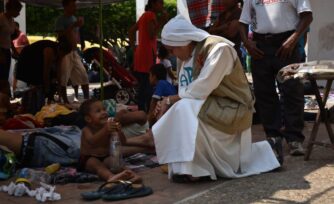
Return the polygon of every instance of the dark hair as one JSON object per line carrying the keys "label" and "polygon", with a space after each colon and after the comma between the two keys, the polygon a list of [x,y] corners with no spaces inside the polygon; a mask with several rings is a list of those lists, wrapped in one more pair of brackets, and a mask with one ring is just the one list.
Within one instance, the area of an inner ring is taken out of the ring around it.
{"label": "dark hair", "polygon": [[148,0],[148,1],[145,7],[145,11],[151,10],[154,3],[156,3],[160,1],[164,1],[162,0]]}
{"label": "dark hair", "polygon": [[167,75],[167,71],[164,65],[162,64],[156,64],[152,66],[150,72],[153,76],[156,76],[158,80],[166,80]]}
{"label": "dark hair", "polygon": [[20,1],[16,0],[8,0],[6,4],[5,5],[5,9],[8,10],[21,10],[22,8],[22,3],[21,5]]}
{"label": "dark hair", "polygon": [[76,0],[62,0],[62,5],[63,7],[67,6],[70,2],[76,2]]}
{"label": "dark hair", "polygon": [[99,101],[99,100],[95,98],[90,98],[92,99],[89,99],[85,101],[80,105],[79,112],[83,118],[84,117],[87,116],[89,114],[92,104],[93,104],[98,101]]}
{"label": "dark hair", "polygon": [[164,58],[168,57],[169,53],[165,46],[161,45],[159,48],[158,53],[158,57],[160,58]]}

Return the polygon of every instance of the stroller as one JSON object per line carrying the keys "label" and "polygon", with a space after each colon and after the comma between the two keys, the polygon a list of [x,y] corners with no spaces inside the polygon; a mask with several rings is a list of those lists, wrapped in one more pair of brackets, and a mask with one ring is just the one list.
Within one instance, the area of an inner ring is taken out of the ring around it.
{"label": "stroller", "polygon": [[[128,104],[131,102],[135,102],[136,94],[136,90],[135,88],[138,83],[137,79],[127,70],[120,64],[116,60],[111,51],[103,50],[103,66],[104,78],[111,83],[106,83],[109,85],[104,85],[104,98],[107,99],[111,98],[115,99],[117,103],[124,104]],[[88,71],[92,71],[93,68],[100,68],[99,57],[100,50],[96,47],[88,49],[84,51],[83,56],[85,61],[88,66]],[[101,88],[97,88],[93,90],[94,97],[100,98],[101,92]],[[100,75],[98,72],[98,76]]]}

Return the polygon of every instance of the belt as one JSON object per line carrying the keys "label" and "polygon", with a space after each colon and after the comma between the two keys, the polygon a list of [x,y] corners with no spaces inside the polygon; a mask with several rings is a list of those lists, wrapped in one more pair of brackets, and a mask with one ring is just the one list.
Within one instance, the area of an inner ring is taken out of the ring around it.
{"label": "belt", "polygon": [[286,39],[291,36],[291,34],[295,32],[294,30],[290,30],[292,31],[287,31],[285,32],[272,34],[270,33],[265,34],[255,33],[254,31],[253,36],[254,40],[265,41],[272,41],[270,42],[277,41],[282,41]]}
{"label": "belt", "polygon": [[60,140],[56,138],[45,133],[39,132],[34,132],[30,134],[29,134],[26,146],[25,145],[24,151],[20,154],[22,155],[21,160],[21,165],[24,166],[29,166],[30,163],[33,157],[35,145],[35,140],[37,135],[38,136],[44,137],[52,141],[65,151],[69,150],[69,146]]}

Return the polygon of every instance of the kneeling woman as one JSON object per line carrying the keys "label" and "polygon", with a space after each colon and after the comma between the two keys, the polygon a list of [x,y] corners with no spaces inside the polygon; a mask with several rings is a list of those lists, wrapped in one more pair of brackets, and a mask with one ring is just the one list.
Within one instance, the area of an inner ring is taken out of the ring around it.
{"label": "kneeling woman", "polygon": [[280,166],[268,142],[264,141],[252,144],[251,131],[253,104],[254,100],[236,52],[233,47],[232,43],[225,39],[217,36],[213,36],[202,30],[197,28],[181,16],[177,16],[169,21],[162,30],[162,42],[166,48],[182,62],[179,74],[179,94],[162,99],[157,111],[164,112],[168,109],[153,127],[151,132],[141,138],[136,138],[135,145],[140,139],[147,144],[151,144],[147,141],[153,139],[159,162],[168,164],[170,178],[177,178],[181,175],[191,180],[195,180],[201,177],[210,177],[213,181],[218,177],[237,178],[257,174],[275,169]]}

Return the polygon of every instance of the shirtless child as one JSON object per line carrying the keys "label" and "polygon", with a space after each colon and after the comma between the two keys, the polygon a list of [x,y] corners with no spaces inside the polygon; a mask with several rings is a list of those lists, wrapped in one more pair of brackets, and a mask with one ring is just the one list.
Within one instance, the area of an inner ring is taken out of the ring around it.
{"label": "shirtless child", "polygon": [[124,180],[128,180],[132,182],[136,182],[142,179],[131,170],[123,170],[121,173],[114,175],[110,170],[111,157],[109,156],[110,140],[110,136],[112,131],[120,131],[120,126],[119,122],[113,121],[108,121],[108,115],[104,107],[102,102],[96,99],[90,99],[81,104],[80,111],[84,118],[86,125],[82,130],[81,145],[80,159],[79,164],[80,164],[80,168],[90,172],[95,173],[102,179],[108,181]]}

